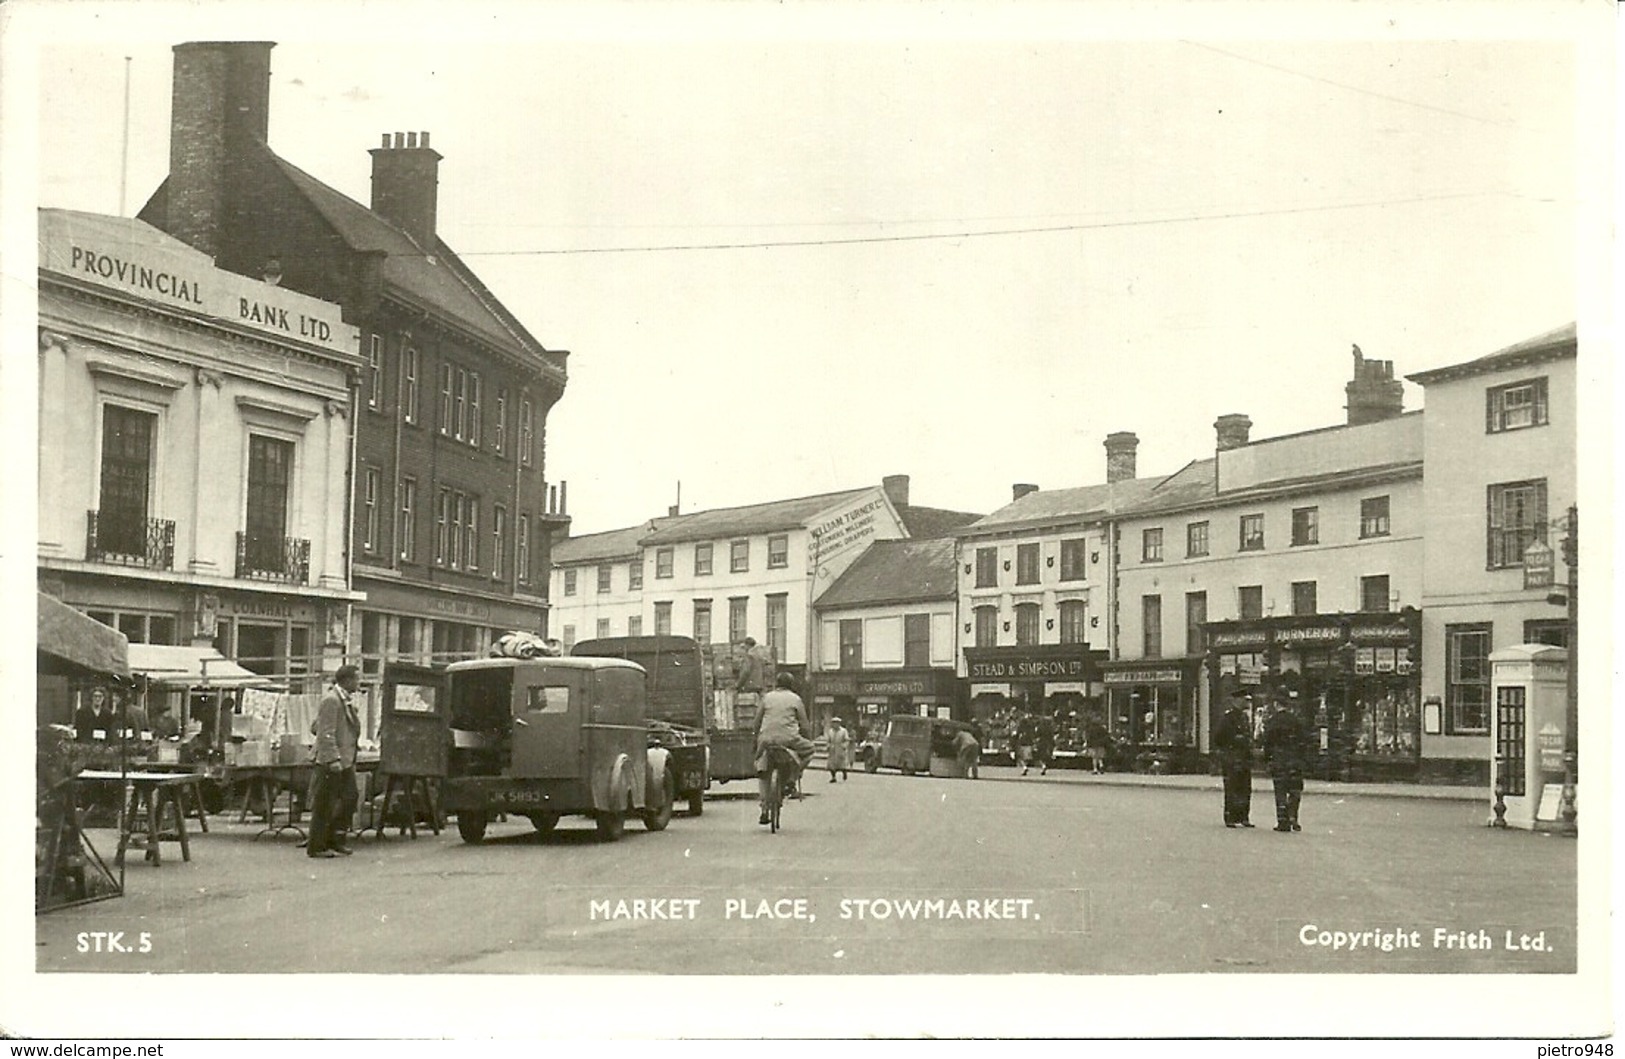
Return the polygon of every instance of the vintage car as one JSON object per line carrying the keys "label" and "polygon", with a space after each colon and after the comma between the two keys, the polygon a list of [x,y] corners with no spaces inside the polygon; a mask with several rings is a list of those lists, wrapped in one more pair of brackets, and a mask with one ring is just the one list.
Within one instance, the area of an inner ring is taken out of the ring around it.
{"label": "vintage car", "polygon": [[890,717],[877,754],[870,754],[864,762],[866,770],[873,772],[881,768],[896,768],[907,776],[931,771],[933,758],[946,762],[955,759],[954,738],[960,730],[974,730],[970,724],[942,718],[931,718],[899,714]]}

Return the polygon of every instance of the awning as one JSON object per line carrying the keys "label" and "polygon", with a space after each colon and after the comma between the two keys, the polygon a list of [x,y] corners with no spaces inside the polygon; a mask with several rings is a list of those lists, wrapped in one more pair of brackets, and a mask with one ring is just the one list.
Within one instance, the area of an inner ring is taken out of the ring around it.
{"label": "awning", "polygon": [[64,673],[83,671],[129,677],[128,638],[118,631],[91,618],[43,592],[39,592],[37,608],[37,652],[41,671]]}
{"label": "awning", "polygon": [[274,682],[250,671],[224,657],[212,647],[129,644],[129,671],[145,677],[155,686],[171,688],[219,688],[272,687]]}

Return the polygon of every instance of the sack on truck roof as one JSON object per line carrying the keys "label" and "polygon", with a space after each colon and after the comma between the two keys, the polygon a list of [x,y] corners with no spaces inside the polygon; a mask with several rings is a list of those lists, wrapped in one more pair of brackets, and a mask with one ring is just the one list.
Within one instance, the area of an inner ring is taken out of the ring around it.
{"label": "sack on truck roof", "polygon": [[558,657],[563,653],[559,648],[533,633],[514,631],[502,636],[492,644],[489,653],[491,657],[508,657],[526,659],[549,657]]}

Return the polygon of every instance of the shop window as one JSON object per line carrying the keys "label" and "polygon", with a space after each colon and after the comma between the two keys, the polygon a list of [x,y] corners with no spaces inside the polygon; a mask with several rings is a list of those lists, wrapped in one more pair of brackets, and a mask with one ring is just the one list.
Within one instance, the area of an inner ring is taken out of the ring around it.
{"label": "shop window", "polygon": [[1087,540],[1079,538],[1060,541],[1060,580],[1065,581],[1085,580],[1087,576],[1086,565],[1087,552],[1086,548]]}
{"label": "shop window", "polygon": [[997,645],[998,639],[997,627],[998,623],[998,612],[996,607],[984,606],[974,608],[974,647],[993,647]]}
{"label": "shop window", "polygon": [[609,594],[612,590],[612,576],[613,566],[609,564],[600,564],[597,569],[596,591],[600,594]]}
{"label": "shop window", "polygon": [[1209,555],[1209,522],[1201,521],[1187,524],[1187,557],[1200,557]]}
{"label": "shop window", "polygon": [[713,544],[709,542],[695,544],[694,549],[694,565],[693,572],[695,576],[710,576],[713,571]]}
{"label": "shop window", "polygon": [[674,549],[670,547],[657,548],[655,555],[656,563],[656,579],[671,579],[674,575]]}
{"label": "shop window", "polygon": [[1040,640],[1040,605],[1031,603],[1024,603],[1015,605],[1016,643],[1025,646],[1038,644]]}
{"label": "shop window", "polygon": [[1292,582],[1292,614],[1296,616],[1304,616],[1316,614],[1318,610],[1317,589],[1317,582],[1313,581]]}
{"label": "shop window", "polygon": [[1060,642],[1064,644],[1079,644],[1087,642],[1086,611],[1086,603],[1076,600],[1068,600],[1059,604]]}
{"label": "shop window", "polygon": [[659,601],[654,604],[654,635],[671,636],[672,628],[672,603],[668,601]]}
{"label": "shop window", "polygon": [[1490,570],[1522,566],[1525,549],[1536,540],[1546,543],[1547,535],[1546,517],[1547,497],[1546,480],[1541,479],[1492,485],[1487,488],[1487,564]]}
{"label": "shop window", "polygon": [[1385,495],[1376,497],[1363,498],[1361,502],[1360,535],[1362,539],[1390,535],[1390,497]]}
{"label": "shop window", "polygon": [[1569,648],[1569,629],[1566,619],[1539,620],[1528,620],[1523,623],[1523,644],[1540,644],[1565,648]]}
{"label": "shop window", "polygon": [[1017,564],[1016,577],[1016,584],[1037,584],[1040,580],[1039,566],[1040,550],[1038,543],[1028,543],[1018,545],[1016,559]]}
{"label": "shop window", "polygon": [[640,592],[643,588],[644,581],[642,560],[641,558],[628,563],[628,591],[633,592]]}
{"label": "shop window", "polygon": [[1549,421],[1547,378],[1542,377],[1488,389],[1486,393],[1486,433],[1496,433],[1536,426],[1546,425]]}
{"label": "shop window", "polygon": [[1262,586],[1255,585],[1237,587],[1238,615],[1240,619],[1245,620],[1257,619],[1263,617],[1263,591]]}
{"label": "shop window", "polygon": [[146,642],[150,644],[167,645],[175,645],[179,642],[176,638],[176,620],[171,616],[153,615],[148,618],[147,638]]}
{"label": "shop window", "polygon": [[924,668],[930,665],[930,614],[909,614],[904,616],[904,665],[913,668]]}
{"label": "shop window", "polygon": [[766,641],[774,659],[781,660],[786,657],[785,652],[788,641],[787,617],[788,613],[788,597],[786,593],[775,593],[767,596],[766,612],[767,616]]}
{"label": "shop window", "polygon": [[1265,547],[1264,536],[1264,515],[1260,513],[1241,516],[1239,522],[1239,547],[1241,551],[1261,550]]}
{"label": "shop window", "polygon": [[695,599],[693,603],[693,614],[692,635],[694,640],[701,644],[710,644],[712,637],[712,601],[708,599]]}
{"label": "shop window", "polygon": [[1361,610],[1367,612],[1386,612],[1390,610],[1390,580],[1388,575],[1373,575],[1360,577]]}
{"label": "shop window", "polygon": [[781,534],[768,537],[768,557],[767,564],[769,569],[780,569],[788,567],[788,536]]}
{"label": "shop window", "polygon": [[1304,507],[1294,509],[1292,513],[1291,542],[1292,546],[1310,545],[1319,543],[1318,532],[1318,507]]}
{"label": "shop window", "polygon": [[863,663],[862,644],[862,619],[841,619],[839,623],[839,668],[843,670],[853,670],[862,668]]}
{"label": "shop window", "polygon": [[1446,729],[1448,734],[1480,734],[1488,731],[1488,715],[1490,692],[1491,625],[1487,623],[1446,625],[1445,631],[1446,663]]}
{"label": "shop window", "polygon": [[738,643],[747,636],[748,626],[748,597],[730,597],[729,602],[729,637],[731,643]]}
{"label": "shop window", "polygon": [[1142,599],[1142,658],[1159,658],[1162,653],[1162,612],[1160,595],[1144,595]]}
{"label": "shop window", "polygon": [[370,679],[377,679],[381,672],[384,653],[383,642],[383,616],[375,612],[362,612],[361,617],[360,667],[363,675]]}
{"label": "shop window", "polygon": [[749,540],[735,540],[730,543],[730,572],[735,573],[749,572]]}
{"label": "shop window", "polygon": [[975,587],[979,588],[990,587],[996,587],[998,582],[997,571],[997,548],[977,548],[975,563]]}
{"label": "shop window", "polygon": [[1161,527],[1147,528],[1142,531],[1142,562],[1160,562],[1163,558],[1163,531]]}
{"label": "shop window", "polygon": [[1186,655],[1198,655],[1204,653],[1206,648],[1204,632],[1202,626],[1207,620],[1207,595],[1205,591],[1186,593]]}

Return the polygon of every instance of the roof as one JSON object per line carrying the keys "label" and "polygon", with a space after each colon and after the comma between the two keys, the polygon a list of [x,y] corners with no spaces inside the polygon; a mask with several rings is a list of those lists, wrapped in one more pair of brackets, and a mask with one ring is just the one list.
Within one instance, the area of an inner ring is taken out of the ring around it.
{"label": "roof", "polygon": [[959,528],[981,519],[982,514],[953,511],[942,509],[904,505],[898,507],[898,514],[909,536],[917,539],[950,536]]}
{"label": "roof", "polygon": [[951,537],[875,541],[871,544],[815,602],[818,608],[883,603],[952,599],[958,594],[955,570],[957,542]]}
{"label": "roof", "polygon": [[561,539],[552,546],[551,561],[554,566],[598,562],[607,560],[635,558],[639,555],[641,541],[661,520],[651,520],[636,526]]}
{"label": "roof", "polygon": [[561,657],[520,658],[512,657],[482,658],[450,663],[445,670],[450,673],[457,673],[473,670],[495,670],[525,667],[555,669],[592,670],[613,669],[636,669],[642,672],[642,667],[622,658],[595,656],[567,656]]}
{"label": "roof", "polygon": [[1470,361],[1406,375],[1408,380],[1421,385],[1484,374],[1551,360],[1577,356],[1577,324],[1571,323]]}
{"label": "roof", "polygon": [[815,515],[841,503],[854,502],[872,491],[878,491],[878,485],[864,488],[732,508],[714,509],[657,521],[654,529],[640,541],[645,546],[658,546],[676,543],[747,535],[799,528]]}
{"label": "roof", "polygon": [[962,537],[1059,523],[1095,520],[1107,517],[1140,500],[1165,479],[1161,477],[1147,477],[1074,488],[1035,491],[960,529],[955,536]]}
{"label": "roof", "polygon": [[272,686],[273,682],[227,659],[212,647],[174,646],[136,643],[129,645],[129,666],[132,673],[145,676],[155,685],[177,688],[204,687],[231,688]]}
{"label": "roof", "polygon": [[70,606],[42,592],[37,592],[37,654],[41,656],[41,669],[48,672],[85,671],[127,677],[130,673],[128,640],[124,634],[91,618]]}

